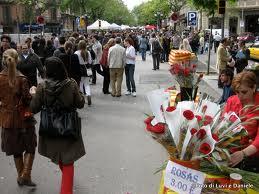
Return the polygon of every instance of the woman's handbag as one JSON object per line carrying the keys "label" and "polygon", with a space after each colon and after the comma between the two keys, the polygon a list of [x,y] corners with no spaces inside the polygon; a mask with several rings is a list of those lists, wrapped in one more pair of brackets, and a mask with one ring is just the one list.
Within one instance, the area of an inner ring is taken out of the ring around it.
{"label": "woman's handbag", "polygon": [[84,64],[80,64],[80,72],[82,77],[88,77],[87,68],[88,67]]}
{"label": "woman's handbag", "polygon": [[235,65],[235,61],[232,57],[231,62],[228,62],[228,66],[230,67],[234,67]]}
{"label": "woman's handbag", "polygon": [[[54,102],[49,106],[46,105],[46,96],[43,92],[44,98],[44,104],[42,112],[41,110],[40,121],[39,134],[40,136],[57,137],[63,137],[77,139],[80,137],[81,133],[81,119],[78,115],[77,111],[75,110],[67,110],[60,108],[63,106],[60,106],[60,102],[57,97],[55,97]],[[44,88],[43,91],[44,93]]]}

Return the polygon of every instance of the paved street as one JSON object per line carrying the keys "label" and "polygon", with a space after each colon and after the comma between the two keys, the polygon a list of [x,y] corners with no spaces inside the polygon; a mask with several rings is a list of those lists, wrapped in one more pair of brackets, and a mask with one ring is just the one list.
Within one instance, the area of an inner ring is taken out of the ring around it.
{"label": "paved street", "polygon": [[[147,92],[157,88],[168,87],[176,84],[172,78],[168,71],[168,64],[162,62],[160,71],[152,71],[152,61],[149,55],[146,62],[141,62],[139,55],[136,66],[136,74],[135,78],[137,86],[137,97],[127,96],[124,95],[120,98],[115,98],[102,94],[102,79],[100,76],[96,85],[92,87],[92,98],[93,104],[90,108],[86,105],[84,109],[80,110],[80,114],[82,118],[82,132],[86,149],[87,155],[75,163],[75,180],[74,182],[75,194],[157,194],[161,174],[154,175],[153,172],[162,165],[167,156],[163,148],[151,138],[147,132],[145,132],[143,121],[145,117],[144,113],[151,113],[145,95]],[[26,188],[19,188],[16,183],[16,172],[12,158],[0,153],[0,194],[58,194],[59,190],[61,174],[58,167],[45,158],[36,153],[36,158],[32,173],[33,180],[38,184],[37,189],[33,190]],[[216,98],[220,97],[219,91],[213,90],[217,86],[212,87],[203,81],[200,85],[200,91],[208,93]],[[123,85],[125,93],[125,78]],[[37,115],[37,120],[39,119],[39,115]],[[205,80],[209,78],[205,76]]]}

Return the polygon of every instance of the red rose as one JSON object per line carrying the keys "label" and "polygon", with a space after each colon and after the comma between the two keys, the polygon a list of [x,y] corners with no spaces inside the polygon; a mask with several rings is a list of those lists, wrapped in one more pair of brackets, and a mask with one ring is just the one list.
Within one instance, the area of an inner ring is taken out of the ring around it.
{"label": "red rose", "polygon": [[233,115],[231,115],[229,119],[229,121],[231,121],[233,123],[238,119],[237,116]]}
{"label": "red rose", "polygon": [[236,152],[241,150],[239,149],[241,148],[235,147],[231,147],[233,148],[229,148],[229,151],[231,154]]}
{"label": "red rose", "polygon": [[208,125],[212,123],[213,119],[211,116],[207,115],[205,115],[203,124],[204,126]]}
{"label": "red rose", "polygon": [[208,143],[205,143],[201,144],[201,145],[199,149],[199,153],[200,152],[206,155],[210,153],[211,151],[211,147]]}
{"label": "red rose", "polygon": [[204,105],[202,108],[202,113],[205,113],[207,109],[207,105]]}
{"label": "red rose", "polygon": [[145,125],[146,124],[150,124],[154,117],[152,116],[147,118],[144,120]]}
{"label": "red rose", "polygon": [[164,133],[165,129],[165,124],[161,123],[159,123],[154,126],[151,124],[147,124],[146,129],[151,132],[156,133]]}
{"label": "red rose", "polygon": [[173,106],[169,106],[171,107],[167,107],[166,111],[168,112],[172,112],[177,109]]}
{"label": "red rose", "polygon": [[198,138],[199,139],[203,139],[206,135],[206,131],[204,129],[200,129],[196,134]]}
{"label": "red rose", "polygon": [[202,119],[203,118],[199,115],[195,115],[195,117],[196,117],[198,122],[200,122]]}
{"label": "red rose", "polygon": [[192,67],[193,68],[195,69],[197,66],[196,64],[193,64]]}
{"label": "red rose", "polygon": [[189,76],[190,72],[190,69],[186,67],[184,70],[183,74],[185,75],[183,76],[187,76],[185,77]]}
{"label": "red rose", "polygon": [[219,141],[219,138],[217,134],[212,134],[212,138],[217,142]]}
{"label": "red rose", "polygon": [[197,132],[197,129],[193,128],[190,130],[192,136],[193,135]]}
{"label": "red rose", "polygon": [[190,110],[186,110],[183,112],[183,116],[188,120],[192,120],[194,117],[194,113]]}

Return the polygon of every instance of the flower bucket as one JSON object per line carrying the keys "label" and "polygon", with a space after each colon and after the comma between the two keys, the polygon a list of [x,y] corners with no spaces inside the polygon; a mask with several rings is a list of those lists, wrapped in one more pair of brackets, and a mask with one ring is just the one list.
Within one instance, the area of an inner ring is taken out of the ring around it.
{"label": "flower bucket", "polygon": [[174,162],[178,164],[186,167],[189,168],[196,170],[199,170],[200,168],[200,161],[198,160],[187,161],[181,160],[174,158],[170,157],[170,161]]}
{"label": "flower bucket", "polygon": [[181,97],[181,101],[191,101],[192,100],[192,96],[193,90],[192,88],[180,87]]}

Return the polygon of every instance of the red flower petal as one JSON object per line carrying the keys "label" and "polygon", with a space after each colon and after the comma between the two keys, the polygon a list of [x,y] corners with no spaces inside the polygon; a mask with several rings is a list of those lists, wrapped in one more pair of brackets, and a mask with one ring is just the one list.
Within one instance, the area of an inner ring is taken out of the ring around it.
{"label": "red flower petal", "polygon": [[237,116],[233,115],[231,115],[229,119],[229,121],[231,121],[233,123],[238,119]]}
{"label": "red flower petal", "polygon": [[199,139],[203,139],[206,135],[206,131],[204,129],[200,129],[196,134],[198,138]]}
{"label": "red flower petal", "polygon": [[207,115],[205,115],[204,120],[204,124],[203,122],[204,126],[208,125],[212,123],[213,119],[211,116]]}
{"label": "red flower petal", "polygon": [[203,118],[199,115],[195,115],[195,117],[196,117],[198,122],[200,122],[202,119]]}
{"label": "red flower petal", "polygon": [[193,128],[190,130],[192,136],[193,135],[197,132],[197,129]]}
{"label": "red flower petal", "polygon": [[186,110],[183,112],[183,116],[188,120],[192,120],[194,117],[194,113],[190,110]]}
{"label": "red flower petal", "polygon": [[151,132],[156,133],[164,133],[165,129],[165,124],[161,123],[156,124],[158,125],[152,126],[151,124],[147,124],[146,129]]}
{"label": "red flower petal", "polygon": [[208,143],[205,143],[201,144],[201,145],[199,149],[199,153],[200,152],[206,155],[210,153],[211,151],[211,147]]}
{"label": "red flower petal", "polygon": [[154,117],[152,116],[147,118],[144,120],[145,125],[146,124],[150,124]]}
{"label": "red flower petal", "polygon": [[175,108],[177,107],[172,106],[168,107],[167,107],[166,111],[168,112],[172,112],[177,109]]}
{"label": "red flower petal", "polygon": [[219,141],[219,138],[217,134],[212,134],[212,138],[217,142]]}

